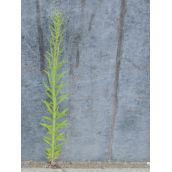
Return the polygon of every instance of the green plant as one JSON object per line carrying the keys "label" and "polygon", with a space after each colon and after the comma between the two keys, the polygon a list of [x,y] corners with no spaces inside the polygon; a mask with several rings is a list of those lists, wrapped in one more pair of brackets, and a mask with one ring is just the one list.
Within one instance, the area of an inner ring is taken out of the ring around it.
{"label": "green plant", "polygon": [[46,128],[48,132],[47,133],[45,137],[43,139],[46,144],[48,144],[48,147],[46,151],[47,158],[51,164],[56,160],[58,160],[59,156],[61,152],[61,148],[65,141],[64,132],[61,130],[68,125],[68,120],[63,118],[67,115],[68,111],[67,109],[63,109],[61,112],[59,108],[60,104],[66,101],[68,97],[65,93],[62,93],[62,89],[64,86],[64,82],[62,79],[66,73],[62,72],[62,68],[64,64],[64,60],[62,60],[63,48],[62,49],[63,37],[63,17],[61,13],[59,13],[54,15],[51,18],[51,22],[49,28],[50,32],[49,45],[49,50],[46,54],[45,56],[47,61],[47,68],[45,71],[47,78],[48,82],[44,83],[45,93],[47,97],[47,99],[43,101],[49,115],[47,116],[42,116],[46,123],[41,123],[42,126]]}

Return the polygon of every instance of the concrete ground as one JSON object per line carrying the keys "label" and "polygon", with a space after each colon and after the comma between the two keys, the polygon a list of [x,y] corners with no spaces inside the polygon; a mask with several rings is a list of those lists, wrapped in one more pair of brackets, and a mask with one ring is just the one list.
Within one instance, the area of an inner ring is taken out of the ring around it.
{"label": "concrete ground", "polygon": [[61,162],[59,161],[57,165],[61,167],[61,169],[55,169],[47,168],[47,163],[43,162],[25,161],[23,161],[21,165],[22,169],[22,172],[149,172],[149,162]]}
{"label": "concrete ground", "polygon": [[70,168],[69,170],[69,168],[63,169],[55,169],[39,168],[22,168],[22,170],[20,171],[25,172],[148,172],[150,171],[149,168],[109,168],[101,169],[97,168],[87,169]]}

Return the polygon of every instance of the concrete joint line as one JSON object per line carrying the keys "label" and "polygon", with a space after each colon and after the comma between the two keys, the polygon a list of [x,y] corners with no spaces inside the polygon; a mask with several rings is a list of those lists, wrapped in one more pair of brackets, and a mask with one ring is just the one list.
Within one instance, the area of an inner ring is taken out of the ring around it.
{"label": "concrete joint line", "polygon": [[114,137],[115,122],[116,118],[117,111],[118,105],[118,100],[119,82],[120,69],[121,59],[122,52],[123,40],[123,34],[124,36],[123,30],[124,24],[125,8],[126,4],[125,0],[121,0],[120,3],[120,8],[119,21],[117,31],[118,40],[117,41],[117,51],[116,56],[115,73],[114,86],[114,90],[112,110],[112,122],[110,134],[108,149],[108,159],[111,160],[112,160],[112,149]]}

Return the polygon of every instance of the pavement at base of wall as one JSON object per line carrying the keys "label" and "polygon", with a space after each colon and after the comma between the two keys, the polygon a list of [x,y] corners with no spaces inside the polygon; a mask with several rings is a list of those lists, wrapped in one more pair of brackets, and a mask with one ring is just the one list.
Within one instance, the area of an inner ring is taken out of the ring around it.
{"label": "pavement at base of wall", "polygon": [[47,163],[43,162],[25,161],[21,163],[22,171],[23,172],[149,172],[149,162],[58,162],[58,166],[62,167],[60,168],[62,169],[54,169],[48,168]]}
{"label": "pavement at base of wall", "polygon": [[54,169],[38,168],[22,168],[22,170],[20,171],[25,172],[148,172],[150,171],[149,168],[109,168],[101,169],[97,168],[89,169],[80,169],[76,168],[78,169],[73,168],[69,169],[70,168],[66,169]]}

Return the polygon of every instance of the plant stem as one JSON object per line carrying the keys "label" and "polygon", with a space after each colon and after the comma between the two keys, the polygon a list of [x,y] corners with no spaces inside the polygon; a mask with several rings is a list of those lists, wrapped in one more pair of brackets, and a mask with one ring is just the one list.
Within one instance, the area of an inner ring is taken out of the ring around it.
{"label": "plant stem", "polygon": [[56,87],[55,89],[56,81],[56,71],[57,73],[56,69],[57,59],[57,55],[56,51],[57,47],[56,44],[57,46],[57,39],[55,42],[54,51],[53,58],[53,62],[52,77],[52,88],[53,104],[53,119],[52,123],[53,127],[52,136],[52,160],[56,159],[55,158],[54,156],[55,140],[55,133],[56,129],[55,131],[56,121],[56,106],[57,108],[56,99]]}

